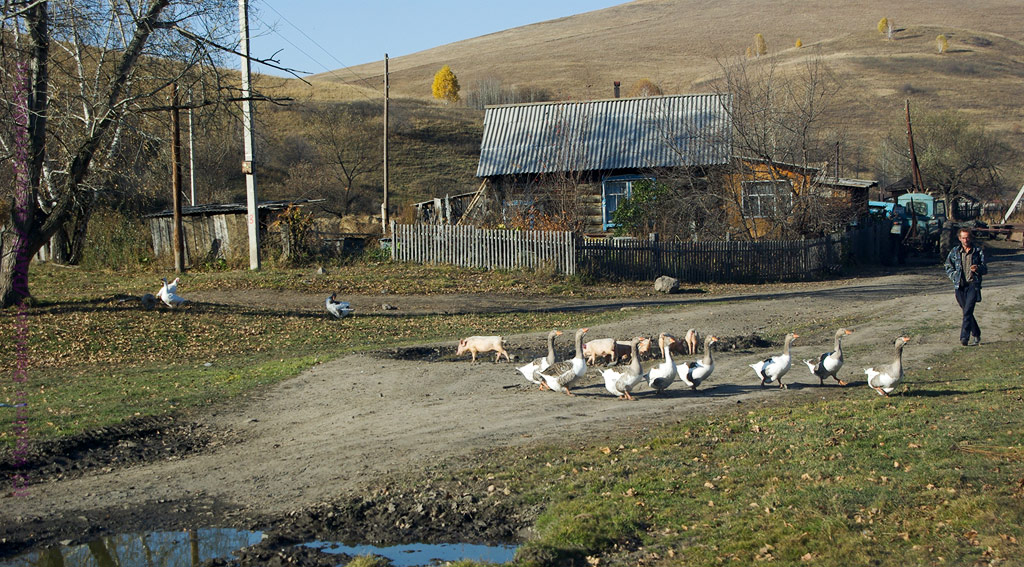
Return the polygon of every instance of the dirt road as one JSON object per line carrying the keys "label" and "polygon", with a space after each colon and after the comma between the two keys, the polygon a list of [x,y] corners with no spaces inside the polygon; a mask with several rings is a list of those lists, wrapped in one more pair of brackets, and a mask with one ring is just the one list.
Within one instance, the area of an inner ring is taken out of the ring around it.
{"label": "dirt road", "polygon": [[[88,532],[183,522],[228,524],[243,518],[280,514],[378,485],[392,476],[451,459],[466,460],[481,450],[561,440],[595,440],[624,428],[653,424],[691,414],[768,403],[786,396],[828,396],[840,389],[834,383],[822,388],[799,360],[828,350],[837,324],[856,330],[844,341],[847,363],[840,375],[866,396],[878,395],[864,386],[863,367],[890,361],[894,336],[907,333],[913,337],[905,352],[908,388],[914,389],[914,369],[940,354],[957,352],[960,315],[947,279],[939,266],[927,266],[889,275],[832,283],[772,286],[765,292],[713,297],[667,296],[657,299],[669,307],[641,307],[621,322],[591,328],[589,338],[655,335],[661,331],[681,334],[690,327],[722,337],[765,336],[798,327],[802,336],[793,345],[794,362],[786,390],[760,387],[748,365],[781,348],[716,352],[716,369],[711,380],[695,393],[674,386],[661,398],[641,387],[634,403],[609,396],[593,369],[574,397],[538,391],[525,382],[512,364],[476,363],[444,357],[437,361],[395,359],[380,355],[349,356],[320,365],[236,407],[220,408],[190,418],[189,431],[203,439],[203,450],[182,456],[162,454],[158,459],[125,467],[114,465],[70,478],[33,484],[19,494],[0,499],[0,541],[8,545],[76,537]],[[986,341],[1021,340],[1018,313],[1024,289],[1024,253],[1006,248],[994,251],[978,314]],[[509,337],[513,352],[523,358],[543,354],[543,333]],[[568,339],[557,343],[560,357],[572,350]],[[454,351],[455,339],[443,346]],[[575,308],[589,307],[583,300]]]}

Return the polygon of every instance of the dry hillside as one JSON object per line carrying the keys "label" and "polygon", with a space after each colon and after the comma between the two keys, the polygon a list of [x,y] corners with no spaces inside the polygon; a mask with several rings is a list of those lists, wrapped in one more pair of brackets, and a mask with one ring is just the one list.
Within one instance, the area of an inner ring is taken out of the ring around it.
{"label": "dry hillside", "polygon": [[[650,78],[667,94],[712,91],[723,66],[742,57],[758,32],[766,38],[770,57],[779,69],[798,69],[810,54],[822,57],[842,83],[843,125],[857,148],[842,160],[846,175],[870,176],[874,142],[901,124],[904,99],[920,110],[958,109],[970,114],[1018,148],[1024,149],[1024,111],[1018,103],[1024,72],[1024,13],[1019,0],[909,0],[897,3],[880,0],[855,0],[840,3],[805,0],[636,0],[618,6],[508,30],[438,47],[390,60],[392,96],[429,99],[432,76],[444,64],[451,65],[466,93],[481,80],[501,79],[503,85],[545,89],[557,99],[595,99],[612,97],[612,81],[621,81],[624,90],[637,79]],[[313,87],[293,83],[287,87],[298,99],[339,100],[354,96],[378,96],[384,65],[376,63],[312,77]],[[898,31],[890,41],[875,29],[881,17],[887,17]],[[935,37],[941,33],[950,39],[948,53],[938,54]],[[1020,183],[1024,170],[1005,172],[1011,184]],[[795,48],[797,38],[804,46]]]}

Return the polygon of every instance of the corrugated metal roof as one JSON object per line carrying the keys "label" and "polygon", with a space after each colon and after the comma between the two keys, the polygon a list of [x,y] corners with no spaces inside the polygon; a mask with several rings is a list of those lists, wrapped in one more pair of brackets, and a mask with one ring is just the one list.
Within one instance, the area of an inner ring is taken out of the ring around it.
{"label": "corrugated metal roof", "polygon": [[728,95],[707,94],[703,95],[684,95],[578,102],[562,102],[493,106],[486,108],[480,158],[477,177],[513,174],[603,170],[723,164],[729,161],[731,141],[731,124],[728,117],[730,101]]}

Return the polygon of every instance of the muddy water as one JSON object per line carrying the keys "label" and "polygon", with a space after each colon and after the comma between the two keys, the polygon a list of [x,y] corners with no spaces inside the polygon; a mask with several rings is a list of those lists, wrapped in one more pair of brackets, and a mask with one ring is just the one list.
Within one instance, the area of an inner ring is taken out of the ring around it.
{"label": "muddy water", "polygon": [[[67,545],[33,551],[5,561],[0,561],[0,567],[184,567],[258,564],[268,557],[253,550],[264,541],[263,533],[243,530],[212,528],[207,529],[139,534],[127,534],[98,538],[85,544]],[[317,565],[344,565],[357,555],[377,555],[389,559],[394,567],[413,567],[437,565],[447,562],[467,559],[498,564],[512,561],[516,547],[509,545],[492,546],[469,544],[413,544],[379,547],[368,545],[349,546],[329,541],[315,541],[293,546],[290,563]]]}

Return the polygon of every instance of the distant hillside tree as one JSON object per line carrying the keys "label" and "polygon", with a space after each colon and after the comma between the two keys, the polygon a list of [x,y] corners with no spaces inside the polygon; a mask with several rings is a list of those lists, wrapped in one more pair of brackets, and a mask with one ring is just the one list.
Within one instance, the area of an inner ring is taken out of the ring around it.
{"label": "distant hillside tree", "polygon": [[745,55],[747,58],[751,58],[754,56],[753,51],[753,49],[749,46],[748,46],[745,51]]}
{"label": "distant hillside tree", "polygon": [[460,86],[457,77],[452,71],[449,65],[445,65],[435,74],[432,86],[432,93],[435,98],[451,103],[458,102],[460,98],[459,94]]}
{"label": "distant hillside tree", "polygon": [[877,28],[880,34],[887,34],[889,27],[889,23],[887,18],[883,17],[878,21]]}
{"label": "distant hillside tree", "polygon": [[801,48],[803,45],[802,40],[799,38],[796,39],[795,46],[797,48]]}
{"label": "distant hillside tree", "polygon": [[756,33],[754,41],[754,50],[756,55],[759,56],[766,55],[768,51],[767,45],[765,39],[761,33]]}
{"label": "distant hillside tree", "polygon": [[635,82],[630,88],[626,96],[629,98],[646,97],[659,96],[663,95],[661,88],[649,79],[644,78]]}
{"label": "distant hillside tree", "polygon": [[948,49],[948,41],[945,35],[939,34],[936,39],[937,47],[939,54],[947,53]]}

